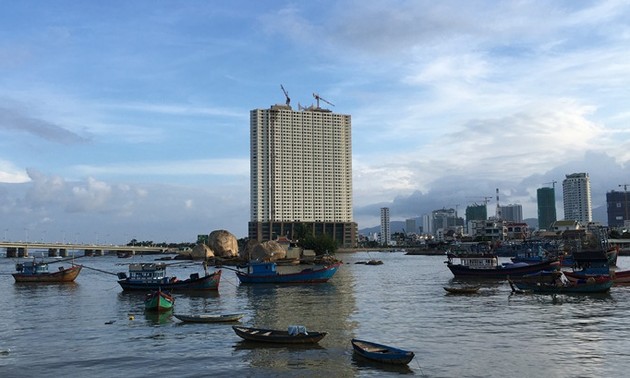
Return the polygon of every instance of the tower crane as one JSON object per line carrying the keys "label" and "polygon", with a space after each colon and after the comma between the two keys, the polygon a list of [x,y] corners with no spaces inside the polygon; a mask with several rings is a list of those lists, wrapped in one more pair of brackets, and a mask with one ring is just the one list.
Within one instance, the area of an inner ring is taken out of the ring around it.
{"label": "tower crane", "polygon": [[289,106],[290,106],[290,99],[288,93],[285,89],[281,83],[281,88],[286,98],[286,105]]}
{"label": "tower crane", "polygon": [[557,183],[557,181],[553,180],[555,181],[543,183],[543,185],[547,185],[550,184],[553,186],[551,187],[555,189],[555,183]]}
{"label": "tower crane", "polygon": [[332,106],[336,106],[335,105],[323,98],[316,93],[313,93],[313,96],[316,100],[317,104],[317,108],[320,108],[319,102],[320,100]]}

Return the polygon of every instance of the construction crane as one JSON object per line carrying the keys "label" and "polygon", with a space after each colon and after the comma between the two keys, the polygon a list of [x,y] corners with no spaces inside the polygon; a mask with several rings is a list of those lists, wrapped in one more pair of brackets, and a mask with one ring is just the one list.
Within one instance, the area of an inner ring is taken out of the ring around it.
{"label": "construction crane", "polygon": [[281,83],[281,88],[286,98],[286,105],[289,106],[290,106],[290,99],[288,93],[285,89]]}
{"label": "construction crane", "polygon": [[557,181],[553,180],[555,181],[543,183],[543,185],[547,185],[550,184],[553,186],[551,187],[555,189],[555,183],[557,183]]}
{"label": "construction crane", "polygon": [[489,201],[489,200],[493,198],[492,196],[482,196],[480,197],[466,197],[469,198],[475,198],[477,199],[482,198],[484,201],[484,205],[487,205]]}
{"label": "construction crane", "polygon": [[318,110],[320,107],[319,102],[320,100],[332,106],[336,106],[335,105],[325,99],[321,97],[316,93],[313,93],[313,97],[316,99],[317,105]]}

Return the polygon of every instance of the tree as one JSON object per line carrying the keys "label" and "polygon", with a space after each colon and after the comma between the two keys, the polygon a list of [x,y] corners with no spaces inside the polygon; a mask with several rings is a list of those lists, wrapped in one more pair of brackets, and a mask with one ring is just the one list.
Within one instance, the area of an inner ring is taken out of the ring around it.
{"label": "tree", "polygon": [[314,251],[316,255],[333,254],[337,251],[338,245],[336,241],[332,237],[325,235],[321,235],[317,236],[307,235],[305,238],[300,240],[298,244],[301,248],[305,249],[309,249]]}

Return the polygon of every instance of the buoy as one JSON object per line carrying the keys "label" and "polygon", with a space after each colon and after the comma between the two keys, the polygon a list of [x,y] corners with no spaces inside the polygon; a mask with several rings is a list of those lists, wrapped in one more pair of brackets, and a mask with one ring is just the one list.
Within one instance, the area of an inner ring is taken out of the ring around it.
{"label": "buoy", "polygon": [[130,315],[129,318],[129,320],[135,320],[135,317],[132,315]]}

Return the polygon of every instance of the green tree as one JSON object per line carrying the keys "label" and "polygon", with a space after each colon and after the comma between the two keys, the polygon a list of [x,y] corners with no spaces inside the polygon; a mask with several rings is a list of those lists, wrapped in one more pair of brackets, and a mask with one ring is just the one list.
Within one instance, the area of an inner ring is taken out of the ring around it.
{"label": "green tree", "polygon": [[333,254],[337,252],[338,246],[337,242],[331,237],[326,235],[321,235],[317,236],[307,235],[305,238],[300,240],[299,246],[304,249],[309,249],[314,251],[316,255]]}

